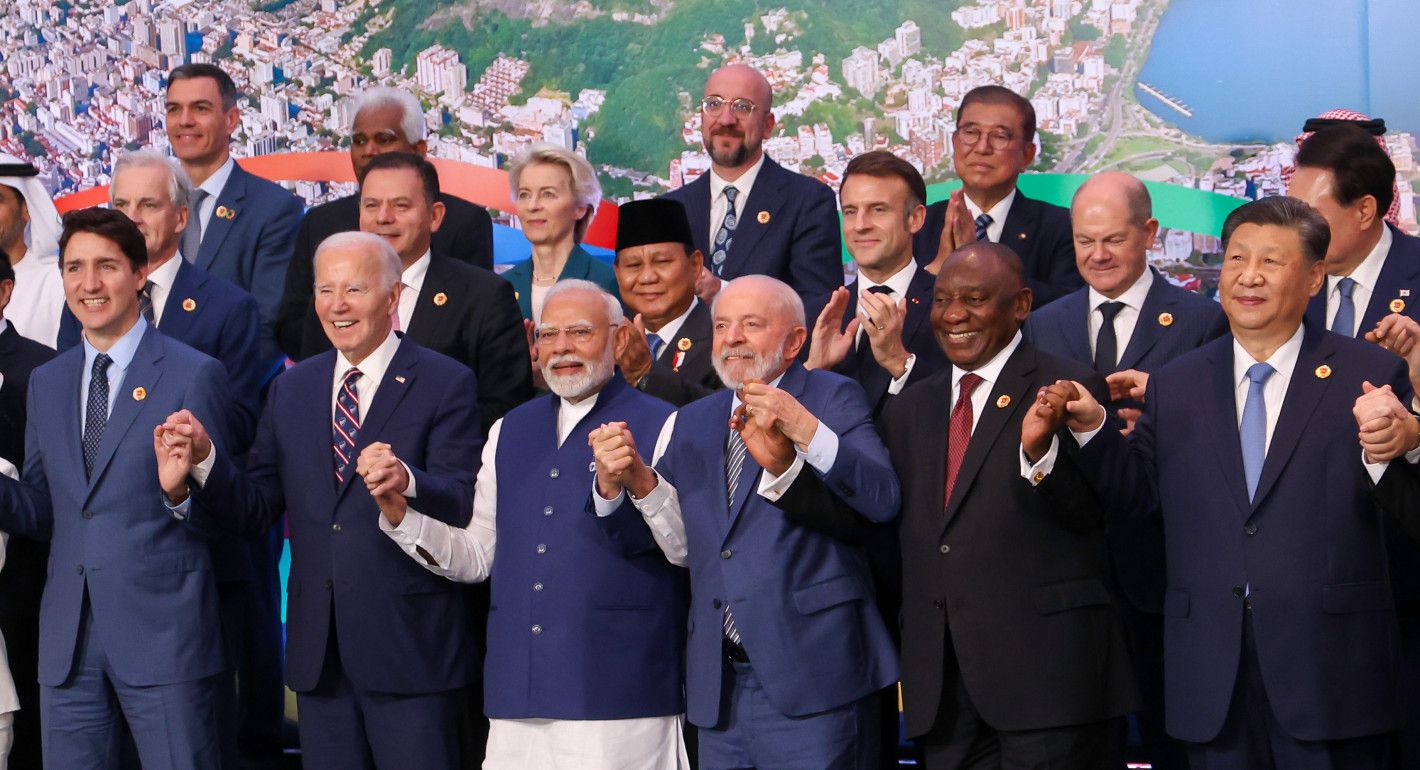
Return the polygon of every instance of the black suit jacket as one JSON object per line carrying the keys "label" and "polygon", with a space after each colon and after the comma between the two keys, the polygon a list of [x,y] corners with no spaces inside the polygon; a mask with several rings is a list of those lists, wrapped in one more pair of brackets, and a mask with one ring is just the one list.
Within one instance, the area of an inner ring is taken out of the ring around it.
{"label": "black suit jacket", "polygon": [[[23,469],[27,393],[31,371],[55,357],[55,351],[40,343],[21,336],[10,323],[0,334],[0,403],[0,457],[10,462],[18,469]],[[28,618],[33,622],[24,631],[32,634],[37,626],[40,599],[45,580],[49,547],[47,543],[12,536],[6,551],[5,568],[0,573],[0,622]],[[34,642],[30,640],[24,647],[32,650]],[[13,640],[11,645],[19,645],[19,640]],[[34,670],[32,662],[26,670]]]}
{"label": "black suit jacket", "polygon": [[1038,491],[1021,477],[1020,426],[1039,388],[1060,379],[1079,380],[1100,394],[1104,381],[1084,366],[1045,354],[1022,341],[994,383],[966,449],[951,500],[943,499],[953,369],[944,369],[891,400],[885,412],[885,436],[894,467],[903,484],[900,538],[903,566],[902,682],[907,736],[923,735],[934,725],[943,693],[963,683],[981,717],[997,730],[1033,730],[1088,723],[1129,713],[1138,705],[1116,600],[1108,587],[1104,513],[1065,449]]}
{"label": "black suit jacket", "polygon": [[[904,346],[916,359],[906,385],[915,384],[950,364],[935,337],[930,320],[935,280],[933,275],[918,267],[907,290],[907,303],[902,335]],[[879,417],[889,397],[887,392],[892,380],[891,375],[875,360],[867,336],[863,334],[857,346],[832,370],[858,381],[866,393],[875,419]],[[858,312],[858,289],[855,283],[848,286],[849,298],[841,329],[845,328]]]}
{"label": "black suit jacket", "polygon": [[[301,360],[327,348],[302,349],[302,336],[307,317],[314,320],[313,299],[314,270],[313,260],[316,249],[323,240],[333,234],[359,229],[358,193],[311,208],[302,219],[288,267],[276,325],[277,340],[283,352],[293,360]],[[438,199],[445,205],[446,213],[440,228],[433,233],[431,250],[489,270],[493,270],[493,239],[491,218],[485,208],[442,192]]]}
{"label": "black suit jacket", "polygon": [[[532,397],[531,365],[521,315],[510,284],[487,270],[460,262],[435,251],[405,334],[420,346],[441,353],[467,366],[477,377],[480,421],[483,434],[509,410]],[[313,312],[304,329],[302,347],[308,357],[332,348]]]}
{"label": "black suit jacket", "polygon": [[697,300],[673,341],[663,346],[650,371],[637,386],[645,392],[680,407],[720,389],[723,385],[713,367],[712,345],[713,331],[709,307],[704,303]]}
{"label": "black suit jacket", "polygon": [[[1071,222],[1068,209],[1030,198],[1017,189],[1016,196],[1009,210],[999,242],[1015,251],[1023,262],[1028,287],[1032,289],[1035,307],[1039,308],[1059,297],[1084,285],[1075,264]],[[925,266],[935,258],[945,224],[947,201],[943,200],[928,206],[925,224],[914,237],[913,247],[917,260]]]}

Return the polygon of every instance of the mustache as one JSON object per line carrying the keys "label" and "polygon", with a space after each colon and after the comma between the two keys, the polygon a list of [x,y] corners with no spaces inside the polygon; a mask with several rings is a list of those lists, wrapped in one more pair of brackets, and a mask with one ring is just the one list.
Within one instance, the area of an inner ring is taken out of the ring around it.
{"label": "mustache", "polygon": [[760,361],[761,357],[756,351],[751,348],[745,347],[739,347],[735,348],[723,349],[719,355],[719,360],[723,363],[733,356],[738,357],[750,357],[757,363]]}

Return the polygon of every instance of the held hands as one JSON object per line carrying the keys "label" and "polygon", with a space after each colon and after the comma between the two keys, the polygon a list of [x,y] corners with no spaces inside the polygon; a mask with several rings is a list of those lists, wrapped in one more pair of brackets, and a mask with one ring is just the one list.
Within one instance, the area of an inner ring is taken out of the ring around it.
{"label": "held hands", "polygon": [[959,189],[951,193],[948,201],[944,226],[939,242],[937,254],[933,260],[925,269],[932,274],[937,274],[947,257],[957,249],[975,241],[975,223],[965,203],[964,190]]}
{"label": "held hands", "polygon": [[761,380],[748,380],[738,394],[747,410],[747,415],[759,419],[761,414],[770,421],[762,424],[776,426],[800,451],[807,451],[808,446],[818,428],[819,420],[787,392],[770,386]]}
{"label": "held hands", "polygon": [[[1143,402],[1149,376],[1147,372],[1130,369],[1116,372],[1107,376],[1106,381],[1109,387],[1111,401],[1126,399]],[[1122,408],[1116,411],[1118,416],[1125,424],[1120,433],[1126,436],[1132,431],[1137,420],[1141,415],[1141,411],[1133,408]]]}
{"label": "held hands", "polygon": [[211,440],[201,422],[186,409],[171,414],[162,424],[154,427],[154,450],[158,467],[160,484],[169,501],[176,504],[185,501],[189,493],[187,479],[192,467],[206,460],[212,449]]}
{"label": "held hands", "polygon": [[1391,313],[1380,320],[1375,329],[1363,335],[1365,339],[1397,354],[1405,360],[1408,368],[1408,375],[1413,387],[1420,381],[1420,343],[1420,324],[1415,319],[1396,313]]}
{"label": "held hands", "polygon": [[653,490],[657,483],[655,475],[642,459],[636,446],[634,438],[625,422],[602,423],[588,435],[588,444],[592,448],[595,460],[597,490],[604,499],[613,500],[625,490],[637,498],[643,498]]}
{"label": "held hands", "polygon": [[790,468],[797,456],[794,445],[777,425],[774,417],[767,410],[754,410],[743,402],[730,417],[730,428],[738,432],[748,452],[758,464],[773,476],[780,476]]}
{"label": "held hands", "polygon": [[390,524],[397,526],[402,522],[408,507],[404,494],[409,486],[409,475],[404,465],[397,457],[388,443],[376,442],[365,447],[357,457],[355,470],[363,479],[369,492]]}
{"label": "held hands", "polygon": [[1078,433],[1085,433],[1095,430],[1105,421],[1105,410],[1086,388],[1074,381],[1060,380],[1051,385],[1041,388],[1037,395],[1036,403],[1028,409],[1021,428],[1022,447],[1027,457],[1033,462],[1037,462],[1049,451],[1052,439],[1062,426]]}
{"label": "held hands", "polygon": [[895,379],[905,374],[909,354],[902,343],[902,334],[906,311],[906,298],[896,301],[886,295],[867,291],[860,297],[859,314],[875,360]]}
{"label": "held hands", "polygon": [[1377,388],[1368,381],[1362,384],[1363,394],[1357,398],[1352,410],[1357,422],[1359,442],[1368,460],[1373,463],[1386,462],[1400,457],[1415,447],[1420,439],[1420,423],[1399,401],[1388,384]]}
{"label": "held hands", "polygon": [[807,369],[829,369],[840,363],[852,349],[861,321],[855,318],[848,322],[847,327],[843,329],[843,320],[850,295],[847,287],[839,287],[833,291],[814,325],[808,359],[805,363]]}
{"label": "held hands", "polygon": [[646,331],[642,314],[637,314],[631,324],[623,324],[615,331],[614,352],[615,359],[627,382],[633,385],[637,383],[652,370],[653,360],[646,336]]}

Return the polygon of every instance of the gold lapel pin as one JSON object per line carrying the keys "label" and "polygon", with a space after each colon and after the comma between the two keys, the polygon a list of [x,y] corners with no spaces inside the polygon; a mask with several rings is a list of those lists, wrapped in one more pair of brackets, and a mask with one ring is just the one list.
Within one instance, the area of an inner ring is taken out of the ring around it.
{"label": "gold lapel pin", "polygon": [[235,219],[236,211],[225,206],[218,206],[214,213],[219,218],[229,220]]}
{"label": "gold lapel pin", "polygon": [[515,301],[520,300],[520,292],[516,291],[515,292]]}
{"label": "gold lapel pin", "polygon": [[140,402],[146,399],[147,393],[146,388],[140,386],[133,389],[132,394],[133,399]]}
{"label": "gold lapel pin", "polygon": [[396,375],[394,378],[396,382],[402,384],[406,382],[406,378],[402,375]]}
{"label": "gold lapel pin", "polygon": [[1328,365],[1322,364],[1317,367],[1314,371],[1315,376],[1320,379],[1326,379],[1331,375],[1332,371]]}
{"label": "gold lapel pin", "polygon": [[194,311],[197,305],[193,298],[185,298],[182,303],[182,309],[187,312],[190,312]]}
{"label": "gold lapel pin", "polygon": [[1027,237],[1028,237],[1026,233],[1022,232],[1023,233],[1018,233],[1018,239],[1023,241],[1027,239]]}
{"label": "gold lapel pin", "polygon": [[1172,325],[1174,321],[1174,318],[1171,313],[1163,312],[1158,315],[1157,320],[1159,324],[1164,327],[1168,327]]}
{"label": "gold lapel pin", "polygon": [[1011,397],[1006,394],[1002,394],[996,401],[996,405],[998,409],[1003,409],[1010,405],[1011,401]]}
{"label": "gold lapel pin", "polygon": [[440,292],[433,295],[433,303],[437,306],[442,306],[446,304],[448,300],[447,294]]}
{"label": "gold lapel pin", "polygon": [[1389,307],[1393,313],[1400,313],[1404,311],[1406,304],[1402,299],[1396,298],[1391,301]]}
{"label": "gold lapel pin", "polygon": [[691,339],[682,337],[677,342],[677,349],[683,352],[690,350],[693,344]]}
{"label": "gold lapel pin", "polygon": [[758,223],[763,224],[768,224],[771,219],[771,214],[767,211],[760,211],[757,215],[757,219]]}

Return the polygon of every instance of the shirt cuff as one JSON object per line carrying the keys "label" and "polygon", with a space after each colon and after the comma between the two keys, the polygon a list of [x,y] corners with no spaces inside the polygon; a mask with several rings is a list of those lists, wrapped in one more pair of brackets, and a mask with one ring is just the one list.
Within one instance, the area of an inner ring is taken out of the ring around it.
{"label": "shirt cuff", "polygon": [[418,544],[422,536],[424,520],[425,516],[411,507],[407,509],[404,517],[399,525],[392,525],[382,514],[378,518],[378,523],[381,530],[390,535],[398,542],[410,545]]}
{"label": "shirt cuff", "polygon": [[604,498],[600,493],[599,489],[594,478],[593,482],[592,497],[596,516],[600,518],[604,518],[613,514],[626,498],[626,492],[622,489],[615,498],[611,499]]}
{"label": "shirt cuff", "polygon": [[1106,415],[1106,419],[1101,421],[1101,424],[1096,428],[1087,432],[1079,433],[1072,430],[1070,431],[1078,446],[1082,448],[1089,442],[1102,430],[1106,427],[1108,420]]}
{"label": "shirt cuff", "polygon": [[899,394],[906,384],[911,374],[916,358],[916,354],[911,354],[906,361],[902,376],[891,380],[888,387],[887,392],[890,396]]}
{"label": "shirt cuff", "polygon": [[404,468],[408,481],[407,487],[403,494],[406,499],[412,499],[416,497],[417,493],[417,489],[415,476],[409,466],[401,460],[400,463]]}
{"label": "shirt cuff", "polygon": [[785,472],[776,477],[772,477],[762,473],[760,479],[757,490],[758,494],[771,501],[777,501],[788,490],[804,467],[805,461],[804,456],[798,456]]}
{"label": "shirt cuff", "polygon": [[1407,463],[1413,464],[1420,463],[1420,446],[1404,454],[1404,458]]}
{"label": "shirt cuff", "polygon": [[833,469],[839,447],[839,438],[821,419],[805,451],[799,451],[796,445],[796,453],[800,459],[806,462],[822,475],[826,475]]}
{"label": "shirt cuff", "polygon": [[643,498],[637,498],[632,494],[630,498],[633,504],[642,515],[648,518],[654,517],[668,501],[671,495],[671,487],[657,474],[657,485]]}
{"label": "shirt cuff", "polygon": [[1053,470],[1054,464],[1058,456],[1059,442],[1058,437],[1052,437],[1050,448],[1038,461],[1032,464],[1026,454],[1023,447],[1020,454],[1021,462],[1021,476],[1027,480],[1032,486],[1038,486]]}
{"label": "shirt cuff", "polygon": [[215,462],[216,450],[215,444],[213,444],[206,458],[202,461],[190,468],[189,475],[198,487],[204,487]]}
{"label": "shirt cuff", "polygon": [[[1384,474],[1391,461],[1373,462],[1369,462],[1366,454],[1363,449],[1361,457],[1364,468],[1373,484],[1377,484]],[[1405,459],[1410,462],[1410,456],[1408,452]]]}
{"label": "shirt cuff", "polygon": [[171,516],[178,521],[186,521],[190,516],[192,501],[192,495],[188,494],[182,502],[175,505],[170,502],[165,494],[160,491],[161,496],[165,507]]}

